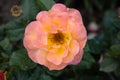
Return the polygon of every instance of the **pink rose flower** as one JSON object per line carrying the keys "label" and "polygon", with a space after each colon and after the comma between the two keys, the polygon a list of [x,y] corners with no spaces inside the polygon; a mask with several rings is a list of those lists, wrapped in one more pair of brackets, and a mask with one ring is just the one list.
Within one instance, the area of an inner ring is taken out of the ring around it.
{"label": "pink rose flower", "polygon": [[28,55],[34,62],[45,66],[49,68],[49,70],[60,70],[66,67],[67,65],[72,64],[77,64],[81,61],[83,54],[83,49],[86,43],[87,39],[86,29],[85,28],[83,24],[81,15],[78,10],[70,8],[67,8],[65,5],[61,4],[56,4],[48,11],[42,11],[38,13],[36,17],[36,21],[34,21],[27,25],[26,30],[25,28],[24,40],[23,40],[25,48],[27,49]]}

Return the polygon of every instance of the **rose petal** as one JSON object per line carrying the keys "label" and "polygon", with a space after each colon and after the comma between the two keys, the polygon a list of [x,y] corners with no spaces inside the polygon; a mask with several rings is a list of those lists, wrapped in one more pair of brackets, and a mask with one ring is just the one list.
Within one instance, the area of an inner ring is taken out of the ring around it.
{"label": "rose petal", "polygon": [[31,22],[26,28],[25,31],[25,35],[23,36],[25,36],[23,41],[25,48],[34,49],[42,47],[47,44],[47,36],[43,31],[41,27],[41,25],[39,21],[35,21]]}
{"label": "rose petal", "polygon": [[52,11],[55,12],[53,11],[59,12],[63,12],[67,11],[67,9],[65,5],[58,3],[52,6],[54,7],[51,8],[51,12]]}
{"label": "rose petal", "polygon": [[71,21],[80,22],[80,24],[83,24],[82,19],[82,17],[79,11],[75,9],[68,9],[69,18],[73,20]]}
{"label": "rose petal", "polygon": [[38,49],[40,50],[29,50],[28,52],[28,56],[35,62],[43,65],[46,64],[47,60],[46,62],[46,56],[47,52],[43,49]]}
{"label": "rose petal", "polygon": [[[69,11],[68,28],[71,33],[72,37],[77,40],[80,44],[80,48],[83,49],[83,48],[86,42],[87,37],[86,36],[87,36],[86,30],[85,28],[82,21],[82,18],[80,14],[79,11],[73,9],[70,9],[70,11]],[[73,12],[72,12],[73,11]],[[73,13],[73,14],[72,14]]]}
{"label": "rose petal", "polygon": [[[57,30],[66,31],[67,27],[68,18],[68,14],[65,12],[61,12],[63,13],[57,13],[53,15],[52,16],[52,23],[53,23],[51,27],[53,27],[57,29]],[[52,28],[51,28],[52,30],[54,29]]]}
{"label": "rose petal", "polygon": [[65,63],[68,63],[72,61],[74,58],[74,56],[78,54],[79,50],[79,43],[75,40],[74,40],[70,42],[69,51],[68,55],[63,59],[64,64]]}
{"label": "rose petal", "polygon": [[60,47],[62,48],[55,49],[55,48],[49,51],[49,53],[47,55],[47,60],[56,65],[60,65],[62,62],[63,57],[65,57],[68,52],[68,51],[69,50],[64,47]]}
{"label": "rose petal", "polygon": [[79,40],[80,48],[81,49],[83,49],[85,46],[87,39],[87,37],[82,40]]}
{"label": "rose petal", "polygon": [[43,27],[45,31],[49,31],[50,30],[51,22],[51,18],[50,14],[46,11],[41,11],[41,13],[40,11],[36,17],[36,20],[41,22]]}
{"label": "rose petal", "polygon": [[77,64],[81,61],[83,54],[83,50],[80,50],[78,54],[74,57],[74,59],[71,63],[71,64],[76,65]]}
{"label": "rose petal", "polygon": [[44,65],[46,66],[50,69],[48,70],[60,70],[66,67],[68,64],[63,63],[59,65],[56,65],[50,62],[49,62],[46,64]]}
{"label": "rose petal", "polygon": [[49,12],[52,18],[52,23],[53,23],[51,27],[52,31],[51,29],[52,32],[56,30],[66,31],[67,26],[68,16],[67,9],[65,5],[61,4],[57,3],[59,4],[55,4],[51,9],[50,11],[49,9]]}

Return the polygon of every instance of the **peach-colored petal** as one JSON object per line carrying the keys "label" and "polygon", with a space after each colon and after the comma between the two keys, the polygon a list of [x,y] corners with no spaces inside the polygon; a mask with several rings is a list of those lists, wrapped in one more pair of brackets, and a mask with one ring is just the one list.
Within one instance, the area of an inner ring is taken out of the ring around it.
{"label": "peach-colored petal", "polygon": [[81,49],[83,49],[85,46],[87,39],[87,37],[82,40],[79,40],[80,48]]}
{"label": "peach-colored petal", "polygon": [[39,49],[37,50],[30,50],[28,51],[28,55],[33,61],[37,63],[42,64],[42,65],[47,63],[46,58],[47,51],[46,51],[43,49]]}
{"label": "peach-colored petal", "polygon": [[48,70],[60,70],[66,67],[68,64],[63,63],[59,65],[56,65],[48,61],[47,64],[44,65],[46,66],[50,69]]}
{"label": "peach-colored petal", "polygon": [[[53,23],[51,27],[53,27],[57,29],[57,30],[66,31],[67,27],[68,17],[68,13],[64,12],[60,13],[58,13],[54,15],[52,15],[52,23]],[[51,28],[52,30],[54,29],[52,28]]]}
{"label": "peach-colored petal", "polygon": [[74,60],[70,63],[76,65],[77,64],[81,61],[83,54],[83,50],[80,50],[78,54],[74,57]]}
{"label": "peach-colored petal", "polygon": [[70,42],[69,51],[68,55],[63,59],[64,64],[65,63],[68,63],[72,61],[74,58],[74,56],[78,54],[79,50],[79,43],[75,40],[74,40]]}
{"label": "peach-colored petal", "polygon": [[64,46],[60,48],[56,48],[55,50],[55,48],[50,50],[48,54],[47,55],[47,60],[56,65],[60,65],[62,62],[63,57],[65,57],[68,52],[68,48],[67,50]]}
{"label": "peach-colored petal", "polygon": [[26,28],[25,31],[25,35],[23,36],[25,36],[23,41],[24,45],[26,48],[33,49],[42,47],[44,47],[42,46],[47,44],[46,34],[42,31],[41,25],[40,27],[40,22],[36,21],[31,22]]}
{"label": "peach-colored petal", "polygon": [[67,11],[67,9],[65,5],[58,3],[52,6],[54,7],[51,8],[51,12],[52,11],[55,12],[53,11],[58,12],[63,12]]}
{"label": "peach-colored petal", "polygon": [[58,30],[65,31],[66,31],[67,27],[68,17],[67,9],[65,5],[61,4],[57,3],[59,4],[55,4],[51,9],[50,11],[49,9],[49,12],[52,18],[52,24],[51,28],[52,30],[50,31],[54,32]]}
{"label": "peach-colored petal", "polygon": [[82,25],[80,27],[82,28],[77,28],[78,26],[75,26],[77,27],[73,29],[72,35],[74,38],[75,39],[79,42],[81,50],[82,49],[83,49],[86,43],[87,39],[87,35],[85,27]]}
{"label": "peach-colored petal", "polygon": [[[82,22],[82,20],[81,15],[79,19],[79,17],[74,17],[76,16],[72,15],[69,17],[68,24],[68,28],[71,33],[72,37],[78,41],[79,43],[80,41],[80,47],[82,50],[86,42],[86,37],[87,39],[86,35],[87,36],[86,30]],[[75,12],[76,12],[76,15],[80,15],[80,12],[79,14],[76,10]],[[81,43],[81,41],[82,41],[82,42]],[[75,13],[74,13],[74,14],[75,14]]]}
{"label": "peach-colored petal", "polygon": [[[86,31],[82,21],[82,18],[78,10],[72,9],[69,10],[69,15],[68,26],[72,31],[73,36],[78,39],[82,39],[86,37]],[[80,35],[79,37],[77,36]]]}
{"label": "peach-colored petal", "polygon": [[80,22],[78,23],[83,24],[82,19],[82,17],[79,11],[75,9],[69,9],[68,12],[70,20],[71,18],[73,22]]}
{"label": "peach-colored petal", "polygon": [[46,31],[48,31],[50,29],[51,23],[51,18],[50,14],[46,11],[41,11],[41,13],[40,11],[36,17],[36,20],[41,22],[43,27],[45,30]]}

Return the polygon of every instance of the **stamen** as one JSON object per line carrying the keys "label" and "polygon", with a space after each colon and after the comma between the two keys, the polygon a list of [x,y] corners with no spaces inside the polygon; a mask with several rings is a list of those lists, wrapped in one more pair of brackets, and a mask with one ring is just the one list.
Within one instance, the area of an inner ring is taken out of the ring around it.
{"label": "stamen", "polygon": [[48,38],[48,42],[53,45],[53,44],[60,45],[64,44],[66,42],[66,38],[67,39],[69,38],[65,36],[68,34],[62,33],[62,32],[58,30],[58,32],[54,34],[52,33],[53,34],[49,34]]}

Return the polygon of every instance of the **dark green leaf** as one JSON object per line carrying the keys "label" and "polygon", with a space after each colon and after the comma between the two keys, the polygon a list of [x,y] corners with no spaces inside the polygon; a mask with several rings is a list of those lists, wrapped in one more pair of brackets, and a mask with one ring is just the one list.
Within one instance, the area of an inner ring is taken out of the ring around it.
{"label": "dark green leaf", "polygon": [[103,49],[104,49],[104,44],[103,46],[104,42],[103,41],[101,45],[101,40],[100,40],[96,38],[95,38],[93,39],[92,39],[88,41],[90,52],[94,54],[100,54]]}
{"label": "dark green leaf", "polygon": [[100,10],[104,9],[103,8],[103,4],[104,6],[105,1],[94,0],[93,2],[97,9],[98,8]]}
{"label": "dark green leaf", "polygon": [[120,44],[115,44],[117,45],[112,45],[109,52],[112,56],[116,56],[120,55]]}
{"label": "dark green leaf", "polygon": [[37,2],[43,11],[44,10],[48,10],[56,3],[52,0],[37,0]]}
{"label": "dark green leaf", "polygon": [[120,64],[119,67],[116,69],[115,74],[120,80]]}
{"label": "dark green leaf", "polygon": [[90,53],[87,52],[86,54],[85,52],[82,60],[78,66],[80,69],[90,69],[93,64],[94,62],[95,64],[95,61],[93,57],[92,57]]}
{"label": "dark green leaf", "polygon": [[120,30],[120,19],[117,15],[117,18],[113,19],[113,24],[116,28]]}
{"label": "dark green leaf", "polygon": [[68,6],[74,1],[72,0],[65,0],[64,3],[67,7]]}
{"label": "dark green leaf", "polygon": [[79,80],[104,80],[103,77],[104,76],[92,75],[87,75],[83,77],[84,78]]}
{"label": "dark green leaf", "polygon": [[90,45],[86,44],[84,50],[85,52],[89,52],[90,51],[89,46]]}
{"label": "dark green leaf", "polygon": [[23,13],[21,17],[28,22],[35,19],[35,17],[40,10],[38,6],[35,1],[36,0],[23,0],[21,1],[21,5],[23,12]]}
{"label": "dark green leaf", "polygon": [[44,67],[45,68],[43,68],[46,73],[52,76],[58,77],[59,76],[63,73],[63,70],[57,71],[55,70],[51,71]]}
{"label": "dark green leaf", "polygon": [[7,33],[7,37],[11,40],[9,41],[17,41],[22,39],[24,35],[24,28],[19,28],[21,29],[17,29],[9,30],[5,33]]}
{"label": "dark green leaf", "polygon": [[118,14],[114,11],[107,11],[104,16],[103,21],[104,26],[108,28],[109,29],[111,29],[113,26],[113,20],[116,16]]}
{"label": "dark green leaf", "polygon": [[33,68],[37,65],[35,63],[31,61],[26,52],[24,49],[23,49],[13,52],[12,56],[11,56],[9,64],[11,65],[9,66],[16,66],[22,69],[23,70],[28,70]]}
{"label": "dark green leaf", "polygon": [[42,68],[37,66],[34,71],[35,72],[31,73],[31,75],[29,79],[27,80],[41,80],[41,75],[43,74],[42,69]]}
{"label": "dark green leaf", "polygon": [[49,75],[43,74],[42,73],[41,78],[40,80],[52,80],[52,79]]}
{"label": "dark green leaf", "polygon": [[1,37],[4,33],[4,27],[2,26],[0,26],[0,35]]}
{"label": "dark green leaf", "polygon": [[86,9],[91,13],[93,12],[93,9],[91,4],[89,0],[84,0],[84,4]]}
{"label": "dark green leaf", "polygon": [[5,40],[0,41],[0,46],[4,49],[6,50],[8,47],[10,43],[9,44],[9,39],[7,38],[3,39]]}
{"label": "dark green leaf", "polygon": [[106,57],[100,64],[100,71],[109,72],[115,71],[117,69],[118,65],[117,61],[112,58],[108,57]]}
{"label": "dark green leaf", "polygon": [[120,41],[120,30],[117,35],[117,37]]}
{"label": "dark green leaf", "polygon": [[9,22],[5,25],[4,24],[4,28],[8,30],[13,29],[23,28],[24,27],[20,20],[19,19],[15,19]]}

